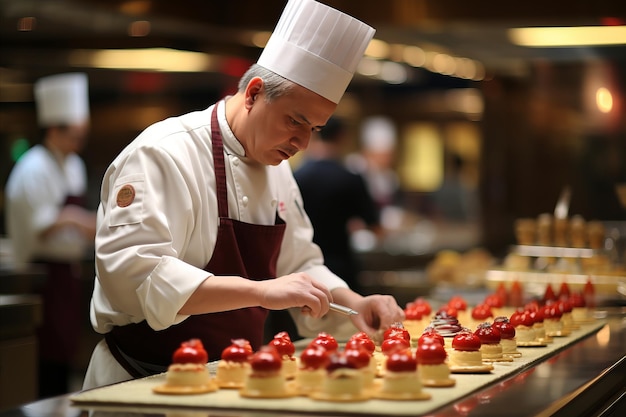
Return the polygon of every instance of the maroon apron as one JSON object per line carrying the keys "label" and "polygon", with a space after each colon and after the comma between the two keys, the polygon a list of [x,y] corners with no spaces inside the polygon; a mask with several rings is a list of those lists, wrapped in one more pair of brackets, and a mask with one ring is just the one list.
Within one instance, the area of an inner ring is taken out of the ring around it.
{"label": "maroon apron", "polygon": [[[250,307],[229,311],[196,315],[192,315],[182,322],[159,331],[152,330],[145,320],[139,323],[116,327],[104,337],[114,357],[135,378],[164,371],[171,362],[173,353],[183,341],[193,338],[200,338],[209,355],[209,360],[218,360],[223,349],[229,345],[234,338],[247,338],[255,351],[262,345],[264,324],[268,311],[261,307]],[[254,280],[263,280],[275,278],[277,261],[286,225],[277,215],[275,225],[261,225],[245,223],[229,218],[225,166],[222,138],[217,118],[217,103],[213,110],[211,122],[212,130],[212,145],[216,180],[219,216],[219,224],[216,243],[211,259],[204,269],[216,275],[239,276]]]}
{"label": "maroon apron", "polygon": [[[37,331],[39,347],[39,356],[42,361],[64,364],[71,364],[75,357],[79,345],[82,313],[81,296],[81,261],[72,262],[54,261],[45,259],[34,261],[44,267],[46,278],[40,293],[42,300],[42,322]],[[85,206],[84,198],[77,196],[68,196],[64,205],[71,205]]]}

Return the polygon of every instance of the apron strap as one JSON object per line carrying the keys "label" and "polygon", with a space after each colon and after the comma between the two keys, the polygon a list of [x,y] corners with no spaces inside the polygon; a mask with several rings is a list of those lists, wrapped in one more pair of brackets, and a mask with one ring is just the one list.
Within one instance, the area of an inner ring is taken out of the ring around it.
{"label": "apron strap", "polygon": [[215,104],[211,119],[211,133],[212,147],[215,169],[216,186],[218,205],[219,218],[228,218],[229,216],[227,196],[226,177],[222,137],[217,116],[217,109],[220,102]]}

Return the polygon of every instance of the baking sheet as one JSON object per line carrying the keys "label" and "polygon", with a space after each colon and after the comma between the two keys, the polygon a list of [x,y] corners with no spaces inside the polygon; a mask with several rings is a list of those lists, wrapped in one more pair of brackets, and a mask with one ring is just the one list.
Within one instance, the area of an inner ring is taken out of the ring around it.
{"label": "baking sheet", "polygon": [[[281,413],[288,412],[302,412],[322,414],[335,414],[346,413],[373,416],[405,416],[426,414],[463,397],[559,351],[564,347],[601,329],[606,323],[599,320],[592,323],[583,325],[566,337],[555,337],[554,342],[545,347],[519,348],[523,355],[510,362],[497,362],[493,364],[494,370],[488,374],[451,374],[456,381],[455,387],[439,388],[423,387],[424,392],[431,394],[431,399],[418,401],[389,401],[373,399],[362,402],[341,403],[314,400],[304,397],[295,397],[283,399],[253,399],[241,397],[237,390],[221,389],[215,392],[197,395],[159,395],[152,392],[154,386],[164,384],[165,374],[124,382],[75,394],[70,398],[74,405],[81,408],[89,408],[101,406],[116,406],[116,410],[137,409],[153,409],[157,407],[167,407],[212,410],[252,410]],[[214,371],[216,362],[209,364],[210,371]]]}

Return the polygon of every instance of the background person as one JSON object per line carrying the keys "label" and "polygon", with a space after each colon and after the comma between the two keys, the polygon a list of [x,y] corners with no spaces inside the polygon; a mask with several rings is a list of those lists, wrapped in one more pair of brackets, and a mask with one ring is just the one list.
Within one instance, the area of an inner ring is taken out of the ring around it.
{"label": "background person", "polygon": [[96,240],[96,276],[90,314],[94,328],[106,337],[94,349],[83,388],[89,388],[165,371],[179,343],[192,337],[201,339],[211,359],[216,360],[232,338],[247,338],[256,350],[262,342],[264,322],[268,310],[291,309],[301,332],[315,332],[345,323],[345,317],[328,313],[331,300],[349,306],[361,314],[352,317],[353,326],[371,334],[405,317],[393,297],[380,295],[364,297],[348,289],[348,285],[324,266],[320,248],[312,242],[313,231],[287,159],[307,147],[312,131],[321,128],[334,112],[375,30],[351,17],[312,0],[290,0],[260,58],[240,80],[238,92],[204,110],[161,121],[147,128],[111,163],[103,179]]}
{"label": "background person", "polygon": [[332,271],[346,281],[353,290],[362,293],[359,280],[360,264],[351,244],[351,234],[358,229],[369,228],[377,233],[379,229],[379,211],[376,203],[372,198],[362,176],[347,169],[343,162],[345,146],[348,137],[345,122],[341,119],[333,116],[313,139],[302,164],[294,173],[304,201],[304,208],[313,225],[314,232],[313,241],[321,247],[326,266]]}
{"label": "background person", "polygon": [[95,214],[85,208],[87,177],[84,163],[78,154],[84,146],[89,127],[88,84],[87,75],[80,73],[69,73],[45,77],[35,82],[34,91],[39,124],[42,132],[42,142],[34,146],[21,157],[11,171],[6,187],[7,230],[14,254],[15,268],[20,269],[33,262],[40,263],[46,272],[46,278],[41,291],[43,306],[42,323],[38,331],[39,372],[39,396],[46,397],[68,392],[68,381],[73,360],[78,349],[80,326],[82,314],[80,298],[81,262],[93,247],[96,222]]}

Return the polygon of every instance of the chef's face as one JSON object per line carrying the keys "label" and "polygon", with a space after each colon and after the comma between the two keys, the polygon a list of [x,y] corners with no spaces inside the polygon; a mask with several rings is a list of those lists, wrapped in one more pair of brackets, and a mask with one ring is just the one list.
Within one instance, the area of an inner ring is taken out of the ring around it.
{"label": "chef's face", "polygon": [[325,124],[336,108],[336,104],[305,88],[295,84],[288,92],[269,102],[266,99],[263,87],[263,83],[259,78],[250,82],[257,83],[246,91],[246,101],[249,123],[244,145],[247,156],[260,163],[268,165],[277,165],[282,161],[290,158],[298,152],[307,148],[313,131],[319,130]]}
{"label": "chef's face", "polygon": [[83,148],[86,141],[90,126],[88,120],[83,122],[61,126],[50,127],[47,136],[47,143],[49,144],[55,149],[65,155],[72,153],[79,153]]}

